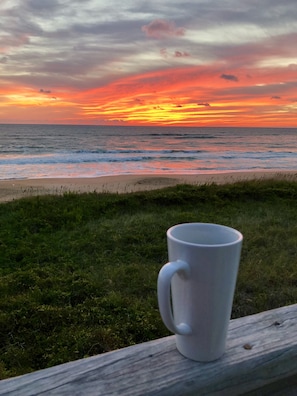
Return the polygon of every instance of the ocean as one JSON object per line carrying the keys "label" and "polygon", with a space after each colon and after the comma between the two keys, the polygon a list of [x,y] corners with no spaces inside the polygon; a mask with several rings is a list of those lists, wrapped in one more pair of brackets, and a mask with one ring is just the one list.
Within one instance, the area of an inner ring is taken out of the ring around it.
{"label": "ocean", "polygon": [[0,124],[0,180],[48,178],[82,178],[130,174],[197,174],[220,173],[232,171],[255,171],[271,170],[276,171],[297,170],[297,128],[250,128],[158,127],[102,126],[66,125],[26,125]]}

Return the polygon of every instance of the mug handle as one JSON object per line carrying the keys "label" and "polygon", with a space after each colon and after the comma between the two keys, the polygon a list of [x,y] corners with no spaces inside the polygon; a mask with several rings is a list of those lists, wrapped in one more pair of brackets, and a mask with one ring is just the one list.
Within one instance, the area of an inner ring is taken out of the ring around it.
{"label": "mug handle", "polygon": [[185,323],[175,324],[171,307],[170,288],[171,290],[171,280],[174,274],[178,273],[182,274],[187,277],[190,275],[190,268],[187,262],[180,260],[176,260],[178,261],[169,262],[162,267],[159,273],[158,278],[157,292],[158,296],[158,301],[161,317],[166,327],[171,331],[176,334],[183,335],[188,335],[192,333],[192,329],[189,325]]}

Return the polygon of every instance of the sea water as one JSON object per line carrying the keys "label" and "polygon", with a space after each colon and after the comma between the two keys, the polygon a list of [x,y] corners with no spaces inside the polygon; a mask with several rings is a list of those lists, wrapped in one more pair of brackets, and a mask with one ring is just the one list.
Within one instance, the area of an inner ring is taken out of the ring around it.
{"label": "sea water", "polygon": [[140,174],[194,174],[221,173],[230,171],[297,170],[297,128],[242,128],[154,127],[61,125],[24,125],[0,124],[0,180],[11,179],[46,178],[95,177],[109,175]]}

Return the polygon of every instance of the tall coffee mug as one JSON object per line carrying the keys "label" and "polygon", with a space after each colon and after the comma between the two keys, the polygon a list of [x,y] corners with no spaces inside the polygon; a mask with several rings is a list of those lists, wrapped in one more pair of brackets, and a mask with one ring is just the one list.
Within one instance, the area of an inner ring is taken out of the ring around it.
{"label": "tall coffee mug", "polygon": [[216,360],[224,354],[228,328],[232,309],[233,299],[240,259],[243,236],[239,231],[229,227],[215,224],[201,223],[186,223],[171,227],[167,232],[167,239],[169,262],[163,266],[159,273],[158,280],[158,300],[160,313],[165,326],[176,335],[176,346],[180,353],[190,359],[203,362]]}

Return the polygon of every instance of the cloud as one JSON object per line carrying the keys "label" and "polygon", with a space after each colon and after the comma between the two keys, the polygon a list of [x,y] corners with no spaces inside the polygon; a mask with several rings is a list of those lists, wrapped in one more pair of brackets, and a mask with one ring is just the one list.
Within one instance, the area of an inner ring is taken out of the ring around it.
{"label": "cloud", "polygon": [[[101,119],[109,123],[126,119],[130,104],[136,108],[159,104],[165,110],[181,102],[183,109],[178,110],[180,123],[192,104],[192,111],[206,113],[213,105],[211,122],[222,123],[224,117],[233,123],[232,112],[219,113],[232,105],[240,107],[234,120],[245,121],[237,115],[249,112],[256,106],[258,115],[271,124],[271,113],[280,120],[284,117],[296,126],[296,73],[297,69],[296,54],[297,33],[296,28],[297,13],[296,0],[264,0],[260,3],[230,0],[225,4],[211,0],[163,1],[155,2],[128,0],[123,1],[91,0],[1,0],[0,5],[1,24],[0,29],[0,91],[15,98],[27,91],[28,98],[33,91],[46,99],[57,98],[53,103],[61,114],[73,112],[79,118],[85,112],[81,109],[93,107],[96,114],[99,99],[101,108],[107,108]],[[143,118],[150,122],[151,106],[149,111],[142,107]],[[31,119],[41,117],[39,110],[35,114],[33,105]],[[7,112],[12,112],[11,103],[7,101]],[[116,112],[122,105],[126,110],[121,114]],[[17,111],[13,110],[13,120],[17,119]],[[246,123],[256,123],[249,117]],[[211,103],[221,103],[217,107]],[[23,113],[20,109],[19,121]],[[218,110],[218,118],[214,115]]]}
{"label": "cloud", "polygon": [[41,0],[43,1],[37,0],[28,0],[26,6],[28,10],[28,11],[32,12],[36,14],[42,13],[47,14],[47,12],[52,12],[59,8],[59,4],[57,0]]}
{"label": "cloud", "polygon": [[184,52],[179,51],[175,51],[174,56],[175,57],[186,57],[190,56],[190,54],[184,51]]}
{"label": "cloud", "polygon": [[16,33],[12,33],[8,35],[2,35],[2,37],[0,37],[0,49],[1,51],[1,48],[4,53],[9,52],[10,49],[13,48],[21,47],[25,45],[29,44],[30,40],[29,36],[25,34],[20,34]]}
{"label": "cloud", "polygon": [[184,36],[185,32],[185,29],[181,27],[176,27],[174,22],[163,20],[165,19],[156,19],[151,22],[147,25],[142,26],[141,30],[145,33],[147,37],[158,39],[164,39],[172,37],[177,37]]}
{"label": "cloud", "polygon": [[224,74],[223,73],[220,77],[220,78],[230,81],[236,81],[236,82],[238,81],[238,77],[234,75]]}
{"label": "cloud", "polygon": [[136,103],[140,105],[145,105],[145,101],[144,100],[139,98],[136,98],[134,99],[135,103]]}
{"label": "cloud", "polygon": [[164,58],[172,57],[175,58],[179,58],[188,57],[191,55],[188,52],[184,51],[177,51],[177,50],[171,53],[170,54],[166,48],[162,48],[160,51],[161,56]]}
{"label": "cloud", "polygon": [[49,90],[40,89],[39,92],[45,94],[49,94],[52,92]]}
{"label": "cloud", "polygon": [[292,70],[296,70],[297,72],[297,64],[290,64],[289,63],[288,68]]}

